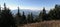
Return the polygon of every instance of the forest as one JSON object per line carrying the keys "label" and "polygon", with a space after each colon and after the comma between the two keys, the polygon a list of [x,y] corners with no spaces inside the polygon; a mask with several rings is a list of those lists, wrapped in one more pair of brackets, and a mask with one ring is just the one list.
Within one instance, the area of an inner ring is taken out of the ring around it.
{"label": "forest", "polygon": [[[45,8],[44,6],[42,10],[39,14],[38,17],[33,17],[33,13],[32,12],[26,16],[24,10],[22,13],[24,14],[21,15],[19,6],[18,9],[17,7],[18,11],[14,16],[12,13],[10,9],[5,6],[7,6],[5,2],[4,4],[4,8],[1,8],[1,4],[0,7],[0,27],[18,27],[16,26],[26,24],[33,23],[40,22],[53,20],[60,20],[60,5],[56,4],[54,8],[52,9],[47,13],[46,12]],[[2,9],[3,9],[3,10],[2,11]],[[34,19],[35,18],[37,19]]]}

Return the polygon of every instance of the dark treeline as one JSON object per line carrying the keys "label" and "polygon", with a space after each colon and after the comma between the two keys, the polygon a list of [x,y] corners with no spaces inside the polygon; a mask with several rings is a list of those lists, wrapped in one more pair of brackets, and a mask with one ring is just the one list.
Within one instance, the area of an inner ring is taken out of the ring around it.
{"label": "dark treeline", "polygon": [[[26,16],[24,12],[25,11],[21,12],[24,14],[21,14],[19,10],[19,6],[18,8],[18,12],[14,15],[12,13],[9,8],[5,7],[7,6],[4,2],[4,8],[1,8],[1,5],[0,8],[0,27],[18,27],[16,26],[25,24],[38,22],[51,20],[60,20],[60,5],[54,5],[56,6],[47,13],[46,14],[45,6],[43,9],[39,14],[37,18],[37,16],[35,17],[34,17],[32,12],[30,13]],[[34,18],[35,18],[35,19],[34,20]]]}

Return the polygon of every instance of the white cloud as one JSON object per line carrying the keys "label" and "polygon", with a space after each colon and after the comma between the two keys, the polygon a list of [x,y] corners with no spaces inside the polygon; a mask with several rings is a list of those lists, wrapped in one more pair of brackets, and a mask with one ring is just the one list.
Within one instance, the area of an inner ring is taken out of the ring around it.
{"label": "white cloud", "polygon": [[[36,10],[42,10],[44,8],[42,7],[38,8],[30,7],[26,7],[20,6],[19,5],[20,9],[25,9]],[[9,7],[11,11],[12,10],[19,9],[17,7],[19,6],[11,5],[7,5],[8,9]],[[54,7],[47,7],[44,9],[49,10]],[[3,7],[3,5],[0,6]]]}

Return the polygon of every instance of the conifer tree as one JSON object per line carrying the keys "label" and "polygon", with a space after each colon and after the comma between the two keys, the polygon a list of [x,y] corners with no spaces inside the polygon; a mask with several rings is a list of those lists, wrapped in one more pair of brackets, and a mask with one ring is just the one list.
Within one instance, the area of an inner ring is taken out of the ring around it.
{"label": "conifer tree", "polygon": [[57,5],[54,6],[56,7],[51,10],[50,11],[48,14],[49,15],[49,19],[52,20],[60,20],[60,5],[55,4]]}
{"label": "conifer tree", "polygon": [[28,23],[33,23],[33,17],[34,19],[32,12],[30,15],[29,13],[27,17]]}
{"label": "conifer tree", "polygon": [[26,18],[24,11],[23,12],[22,19],[22,23],[26,24],[27,23]]}
{"label": "conifer tree", "polygon": [[5,2],[4,4],[4,10],[2,10],[1,18],[2,16],[1,21],[1,27],[12,27],[10,26],[15,27],[15,22],[10,10],[9,9],[8,7],[7,9]]}
{"label": "conifer tree", "polygon": [[0,6],[0,25],[1,23],[1,4]]}
{"label": "conifer tree", "polygon": [[1,4],[0,6],[0,19],[1,17]]}
{"label": "conifer tree", "polygon": [[16,21],[17,26],[19,24],[21,24],[21,17],[22,17],[18,6],[18,12],[17,12],[15,17]]}
{"label": "conifer tree", "polygon": [[42,21],[42,13],[43,15],[42,10],[39,15],[39,19],[38,17],[37,20],[38,22]]}
{"label": "conifer tree", "polygon": [[43,9],[43,14],[42,12],[43,16],[42,19],[45,20],[47,20],[46,15],[46,11],[44,7]]}
{"label": "conifer tree", "polygon": [[30,14],[28,14],[27,17],[27,22],[30,23]]}
{"label": "conifer tree", "polygon": [[31,14],[31,23],[33,23],[33,19],[34,19],[32,12]]}
{"label": "conifer tree", "polygon": [[46,13],[46,11],[44,7],[42,12],[40,12],[39,16],[40,20],[45,21],[43,20],[47,20]]}

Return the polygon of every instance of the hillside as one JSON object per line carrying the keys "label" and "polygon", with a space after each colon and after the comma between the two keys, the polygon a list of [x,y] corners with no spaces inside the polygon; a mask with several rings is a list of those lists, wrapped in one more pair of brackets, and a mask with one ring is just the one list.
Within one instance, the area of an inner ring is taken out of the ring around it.
{"label": "hillside", "polygon": [[54,21],[45,21],[37,23],[27,24],[23,26],[20,27],[60,27],[60,21],[58,19],[57,21],[53,20]]}

